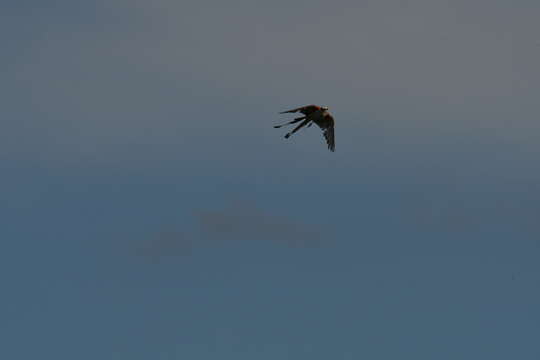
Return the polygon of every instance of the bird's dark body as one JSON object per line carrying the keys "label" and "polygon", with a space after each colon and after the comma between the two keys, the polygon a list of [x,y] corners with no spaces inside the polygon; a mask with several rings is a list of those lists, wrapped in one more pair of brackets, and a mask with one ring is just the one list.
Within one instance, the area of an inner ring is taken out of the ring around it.
{"label": "bird's dark body", "polygon": [[300,112],[305,115],[309,115],[321,109],[322,108],[316,105],[308,105],[306,106],[305,106],[294,109],[281,112],[281,114],[287,113],[291,113]]}

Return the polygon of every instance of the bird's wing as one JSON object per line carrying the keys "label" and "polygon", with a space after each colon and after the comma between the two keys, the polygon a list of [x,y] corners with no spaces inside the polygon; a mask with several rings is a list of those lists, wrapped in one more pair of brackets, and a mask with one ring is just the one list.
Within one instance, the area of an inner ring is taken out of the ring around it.
{"label": "bird's wing", "polygon": [[330,151],[334,152],[335,150],[335,142],[334,127],[333,125],[327,129],[323,134],[327,142],[328,147]]}
{"label": "bird's wing", "polygon": [[329,114],[328,114],[322,119],[324,120],[316,122],[319,127],[323,130],[323,135],[325,138],[328,146],[328,150],[335,151],[335,146],[334,123],[334,118]]}
{"label": "bird's wing", "polygon": [[308,106],[304,106],[289,110],[281,112],[280,111],[281,114],[286,113],[291,113],[300,112],[304,114],[304,115],[308,115],[320,109],[320,107],[315,105],[306,105]]}

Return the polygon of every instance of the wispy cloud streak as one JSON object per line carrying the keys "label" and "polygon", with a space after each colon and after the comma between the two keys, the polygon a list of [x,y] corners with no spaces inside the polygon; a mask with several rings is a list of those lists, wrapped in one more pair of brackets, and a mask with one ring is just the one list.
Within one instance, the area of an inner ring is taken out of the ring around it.
{"label": "wispy cloud streak", "polygon": [[220,211],[200,211],[195,214],[203,234],[215,239],[242,240],[269,240],[284,244],[293,247],[304,247],[319,246],[324,237],[323,230],[318,226],[309,226],[298,221],[282,216],[278,216],[250,207],[236,206]]}

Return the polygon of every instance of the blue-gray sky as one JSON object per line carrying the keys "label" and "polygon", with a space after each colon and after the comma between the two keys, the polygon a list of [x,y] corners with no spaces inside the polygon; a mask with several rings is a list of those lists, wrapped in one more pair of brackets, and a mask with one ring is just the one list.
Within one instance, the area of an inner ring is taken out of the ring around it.
{"label": "blue-gray sky", "polygon": [[[540,24],[540,3],[531,0],[291,1],[41,1],[4,1],[0,11],[2,121],[0,127],[1,182],[0,313],[0,357],[8,359],[363,359],[538,359],[540,332],[540,172],[537,159],[540,152]],[[313,126],[287,140],[271,126],[288,119],[277,112],[308,103],[328,105],[336,119],[336,154],[327,150],[319,130]]]}

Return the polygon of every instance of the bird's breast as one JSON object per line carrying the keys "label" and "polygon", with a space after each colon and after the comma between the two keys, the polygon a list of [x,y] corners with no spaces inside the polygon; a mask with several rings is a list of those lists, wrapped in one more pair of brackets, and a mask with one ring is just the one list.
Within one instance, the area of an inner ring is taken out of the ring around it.
{"label": "bird's breast", "polygon": [[326,112],[321,110],[317,110],[319,111],[316,111],[311,114],[310,113],[309,119],[315,122],[319,122],[323,120]]}

